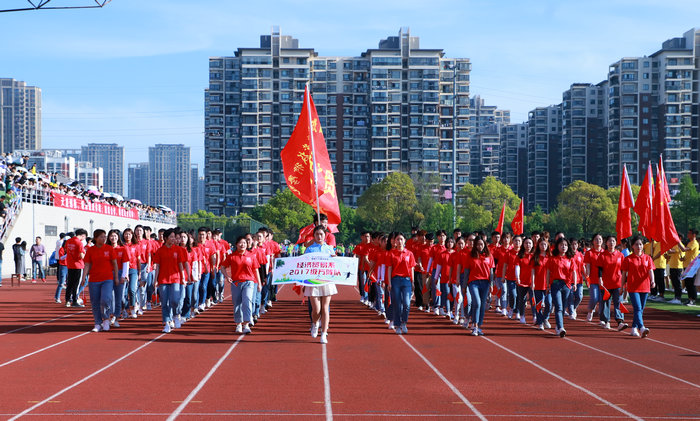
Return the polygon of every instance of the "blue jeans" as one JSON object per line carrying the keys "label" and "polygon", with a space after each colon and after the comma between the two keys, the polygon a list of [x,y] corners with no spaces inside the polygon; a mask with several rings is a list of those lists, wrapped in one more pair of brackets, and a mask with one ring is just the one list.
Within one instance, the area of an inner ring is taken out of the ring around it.
{"label": "blue jeans", "polygon": [[412,292],[412,283],[409,277],[397,277],[391,277],[391,295],[393,311],[393,320],[394,324],[397,328],[406,324],[408,319],[410,307],[410,300]]}
{"label": "blue jeans", "polygon": [[365,290],[365,285],[368,281],[367,277],[368,279],[367,271],[360,271],[359,276],[358,274],[359,286],[360,296],[362,300],[367,300],[368,296],[368,294]]}
{"label": "blue jeans", "polygon": [[198,297],[198,307],[206,303],[207,293],[209,285],[210,277],[210,273],[202,273],[199,284]]}
{"label": "blue jeans", "polygon": [[113,280],[105,280],[100,282],[86,282],[89,286],[89,292],[93,316],[95,324],[101,324],[104,320],[108,320],[111,314],[111,310],[113,307]]}
{"label": "blue jeans", "polygon": [[507,302],[508,306],[511,310],[515,310],[516,296],[516,281],[507,280],[506,282],[507,290]]}
{"label": "blue jeans", "polygon": [[[536,321],[535,324],[538,325],[543,324],[549,317],[551,311],[552,299],[551,294],[546,293],[546,291],[542,290],[535,290],[535,303],[536,301],[535,310]],[[540,311],[536,310],[537,305],[541,303]]]}
{"label": "blue jeans", "polygon": [[600,301],[601,297],[600,296],[600,289],[598,284],[590,284],[589,287],[589,299],[588,308],[589,312],[594,310],[596,305],[601,302]]}
{"label": "blue jeans", "polygon": [[496,299],[496,305],[502,308],[506,308],[507,304],[507,295],[506,286],[503,278],[495,278],[493,283],[496,288],[500,290],[499,296]]}
{"label": "blue jeans", "polygon": [[164,324],[172,321],[173,312],[175,311],[179,302],[180,292],[180,284],[174,283],[176,284],[163,284],[159,285],[158,290],[160,295],[162,314],[162,320]]}
{"label": "blue jeans", "polygon": [[375,309],[379,312],[385,312],[386,308],[384,303],[385,299],[384,288],[380,285],[382,284],[378,282],[372,285],[375,288],[376,292],[376,296]]}
{"label": "blue jeans", "polygon": [[564,329],[564,320],[563,315],[564,311],[564,307],[568,302],[569,297],[572,291],[565,281],[561,280],[554,280],[551,285],[551,295],[554,306],[556,325],[558,329]]}
{"label": "blue jeans", "polygon": [[155,293],[155,278],[154,280],[155,272],[151,270],[148,274],[146,288],[146,296],[147,302],[152,302],[154,293]]}
{"label": "blue jeans", "polygon": [[78,290],[77,296],[80,296],[88,285],[89,281],[89,276],[88,274],[85,278],[85,280],[80,286]]}
{"label": "blue jeans", "polygon": [[463,302],[460,311],[460,316],[467,318],[471,316],[471,302],[472,302],[469,291],[468,286],[468,280],[463,272],[460,276],[460,286],[462,297]]}
{"label": "blue jeans", "polygon": [[[521,316],[525,316],[525,307],[526,297],[532,297],[531,289],[528,287],[524,287],[516,284],[517,293],[516,300],[516,312]],[[536,308],[533,308],[533,316]]]}
{"label": "blue jeans", "polygon": [[576,286],[576,290],[571,293],[568,300],[568,306],[569,314],[572,314],[578,307],[582,300],[583,296],[583,284],[579,282]]}
{"label": "blue jeans", "polygon": [[147,264],[143,263],[142,262],[140,270],[141,278],[139,282],[138,291],[138,303],[141,309],[145,309],[147,301],[148,301],[147,296],[147,288],[149,273],[147,269]]}
{"label": "blue jeans", "polygon": [[64,289],[66,284],[67,270],[67,266],[63,265],[59,265],[57,269],[57,287],[55,295],[55,300],[59,300],[63,287]]}
{"label": "blue jeans", "polygon": [[610,319],[610,303],[612,299],[614,312],[615,319],[618,323],[618,324],[624,321],[624,316],[620,309],[620,288],[609,289],[611,297],[607,300],[603,301],[602,310],[600,314],[600,320],[609,323]]}
{"label": "blue jeans", "polygon": [[440,281],[439,287],[441,295],[438,297],[439,306],[445,309],[445,311],[449,313],[451,309],[451,304],[448,298],[448,296],[451,290],[450,285],[447,281],[444,282]]}
{"label": "blue jeans", "polygon": [[[125,283],[119,282],[120,283],[113,282],[113,305],[112,310],[113,310],[112,314],[116,316],[120,316],[121,314],[123,302],[124,295]],[[122,276],[120,272],[119,277],[120,277],[119,281],[121,281]]]}
{"label": "blue jeans", "polygon": [[196,301],[194,294],[195,290],[195,283],[190,283],[185,286],[183,295],[185,300],[182,303],[182,307],[181,316],[187,319],[191,318],[191,310],[194,305]]}
{"label": "blue jeans", "polygon": [[181,315],[182,315],[183,311],[183,308],[186,296],[186,285],[184,285],[180,284],[180,293],[178,302],[177,307],[174,311],[174,314]]}
{"label": "blue jeans", "polygon": [[137,298],[138,283],[138,279],[139,271],[136,269],[131,269],[130,267],[128,275],[129,280],[128,281],[128,306],[134,308]]}
{"label": "blue jeans", "polygon": [[253,303],[253,315],[257,317],[259,316],[261,301],[261,291],[258,291],[257,286],[254,290]]}
{"label": "blue jeans", "polygon": [[486,307],[488,304],[487,299],[489,291],[490,283],[488,280],[475,280],[468,284],[471,300],[471,316],[472,322],[476,324],[479,328],[483,324]]}
{"label": "blue jeans", "polygon": [[199,305],[199,286],[201,282],[200,280],[196,280],[193,284],[192,291],[192,296],[190,302],[190,307],[196,309]]}
{"label": "blue jeans", "polygon": [[630,301],[633,307],[633,319],[632,328],[644,329],[643,313],[647,299],[649,293],[643,292],[630,292],[629,297]]}
{"label": "blue jeans", "polygon": [[32,260],[32,269],[33,279],[45,279],[45,275],[43,267],[42,262],[41,260]]}
{"label": "blue jeans", "polygon": [[231,292],[234,311],[234,320],[237,325],[244,322],[248,323],[252,321],[253,303],[253,298],[258,285],[252,281],[244,281],[242,282],[235,282],[231,284]]}

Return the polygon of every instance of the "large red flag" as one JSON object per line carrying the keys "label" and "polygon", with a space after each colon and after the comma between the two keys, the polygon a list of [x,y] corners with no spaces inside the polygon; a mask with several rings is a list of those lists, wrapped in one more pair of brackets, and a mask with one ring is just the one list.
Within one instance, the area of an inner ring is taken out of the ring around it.
{"label": "large red flag", "polygon": [[524,215],[523,200],[522,198],[519,207],[511,223],[511,228],[514,235],[522,235],[524,231]]}
{"label": "large red flag", "polygon": [[623,171],[618,207],[616,225],[617,238],[621,240],[632,236],[631,221],[630,209],[634,207],[634,200],[628,175],[625,164],[623,167]]}
{"label": "large red flag", "polygon": [[653,210],[653,217],[655,229],[653,238],[659,242],[660,246],[659,253],[664,253],[680,243],[680,239],[677,233],[671,214],[669,202],[666,197],[670,197],[661,159],[657,168],[657,179]]}
{"label": "large red flag", "polygon": [[[294,130],[286,145],[281,152],[284,174],[288,188],[302,201],[316,208],[318,196],[319,212],[327,215],[329,223],[339,224],[341,220],[333,172],[329,156],[316,109],[307,87],[305,93],[302,110]],[[314,170],[314,154],[317,167]],[[314,171],[318,184],[314,178]]]}
{"label": "large red flag", "polygon": [[495,230],[501,234],[503,233],[503,229],[505,213],[506,201],[504,201],[499,218],[499,220],[497,226]]}
{"label": "large red flag", "polygon": [[651,239],[654,234],[653,214],[654,192],[653,186],[654,184],[651,162],[649,162],[646,174],[643,181],[642,185],[634,206],[634,210],[639,216],[639,220],[638,231],[642,233],[645,237]]}

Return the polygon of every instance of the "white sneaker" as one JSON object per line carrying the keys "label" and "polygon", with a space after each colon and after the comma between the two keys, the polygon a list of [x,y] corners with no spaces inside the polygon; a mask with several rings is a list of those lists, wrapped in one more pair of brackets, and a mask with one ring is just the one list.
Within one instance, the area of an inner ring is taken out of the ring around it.
{"label": "white sneaker", "polygon": [[244,326],[243,329],[243,333],[247,334],[250,333],[251,333],[251,329],[250,326]]}
{"label": "white sneaker", "polygon": [[515,312],[515,319],[520,319],[521,317],[520,313],[519,312]]}
{"label": "white sneaker", "polygon": [[441,308],[436,309],[436,313],[434,314],[441,316],[445,316],[445,314],[444,310],[440,307]]}
{"label": "white sneaker", "polygon": [[239,324],[236,326],[235,333],[242,333],[243,331],[242,325],[240,324]]}
{"label": "white sneaker", "polygon": [[148,301],[146,308],[146,310],[150,311],[151,309],[152,311],[152,304],[149,302]]}
{"label": "white sneaker", "polygon": [[419,306],[418,309],[419,311],[423,311],[423,306]]}
{"label": "white sneaker", "polygon": [[111,316],[109,320],[110,324],[110,325],[114,325],[116,321],[116,317],[115,316]]}
{"label": "white sneaker", "polygon": [[133,318],[137,318],[136,310],[134,309],[132,309],[130,317]]}
{"label": "white sneaker", "polygon": [[55,303],[60,304],[61,304],[61,300],[59,299],[55,299]]}
{"label": "white sneaker", "polygon": [[312,338],[316,338],[318,335],[318,325],[314,323],[312,323],[311,329],[310,333]]}
{"label": "white sneaker", "polygon": [[508,309],[506,314],[508,319],[512,319],[513,317],[513,311],[510,309]]}
{"label": "white sneaker", "polygon": [[577,318],[577,312],[574,310],[575,311],[571,312],[570,317],[571,320],[576,320]]}
{"label": "white sneaker", "polygon": [[558,333],[559,337],[564,338],[566,335],[566,331],[563,327],[562,329],[560,329]]}
{"label": "white sneaker", "polygon": [[320,343],[323,344],[327,344],[328,342],[327,337],[327,333],[323,332],[321,335],[320,339]]}
{"label": "white sneaker", "polygon": [[598,323],[602,326],[605,326],[606,322],[602,320]]}
{"label": "white sneaker", "polygon": [[546,329],[550,329],[551,327],[551,325],[548,320],[545,320],[544,322],[544,326]]}
{"label": "white sneaker", "polygon": [[[272,301],[270,300],[267,301],[267,306],[271,308],[273,305]],[[222,294],[222,300],[223,298],[223,292]]]}
{"label": "white sneaker", "polygon": [[113,324],[112,323],[113,327],[118,328],[120,327],[119,321],[115,320]]}
{"label": "white sneaker", "polygon": [[71,307],[71,303],[70,302],[66,302],[65,307],[69,308]]}
{"label": "white sneaker", "polygon": [[650,331],[648,328],[643,328],[641,333],[641,337],[644,338],[648,336]]}
{"label": "white sneaker", "polygon": [[175,324],[173,320],[172,319],[169,323],[170,327],[173,328],[175,327]]}
{"label": "white sneaker", "polygon": [[674,298],[667,302],[670,304],[681,304],[681,301],[678,299]]}
{"label": "white sneaker", "polygon": [[96,324],[92,330],[92,332],[99,332],[103,329],[102,328],[100,324]]}
{"label": "white sneaker", "polygon": [[212,300],[211,299],[207,299],[206,302],[206,308],[210,308],[212,304]]}
{"label": "white sneaker", "polygon": [[384,320],[385,325],[386,324],[390,324],[391,322],[391,320],[387,318],[387,319]]}
{"label": "white sneaker", "polygon": [[593,311],[589,311],[591,312],[588,312],[586,319],[589,322],[591,322],[593,318]]}
{"label": "white sneaker", "polygon": [[143,315],[143,311],[139,308],[137,311],[137,314],[140,315],[138,316]]}
{"label": "white sneaker", "polygon": [[260,314],[263,315],[267,313],[267,309],[266,311],[264,307],[261,307],[260,310]]}
{"label": "white sneaker", "polygon": [[611,329],[610,324],[609,322],[608,322],[604,324],[604,329],[609,330]]}
{"label": "white sneaker", "polygon": [[459,323],[459,319],[456,317],[453,318],[454,317],[451,317],[452,319],[452,323],[456,325],[460,324]]}
{"label": "white sneaker", "polygon": [[519,319],[520,323],[522,324],[526,324],[526,321],[525,316],[521,316]]}
{"label": "white sneaker", "polygon": [[408,332],[406,324],[403,324],[401,328],[402,332],[402,333],[406,334]]}
{"label": "white sneaker", "polygon": [[392,330],[395,330],[395,327],[393,323],[389,323],[388,328]]}
{"label": "white sneaker", "polygon": [[201,304],[198,308],[199,311],[201,312],[205,310],[205,304]]}
{"label": "white sneaker", "polygon": [[171,327],[169,323],[165,323],[164,327],[162,331],[164,333],[170,333],[171,331]]}
{"label": "white sneaker", "polygon": [[81,298],[77,298],[77,302],[79,305],[83,305],[84,303],[82,299]]}
{"label": "white sneaker", "polygon": [[537,329],[541,331],[545,330],[544,326],[542,325],[544,324],[539,324],[538,326],[537,324]]}
{"label": "white sneaker", "polygon": [[181,328],[181,321],[179,316],[176,316],[174,320],[174,328],[178,329]]}
{"label": "white sneaker", "polygon": [[105,331],[109,331],[110,329],[110,321],[108,320],[104,320],[102,323],[102,330]]}
{"label": "white sneaker", "polygon": [[495,311],[496,313],[501,314],[501,308],[499,307],[497,307]]}
{"label": "white sneaker", "polygon": [[471,336],[478,336],[478,328],[474,327],[476,328],[473,328],[472,333],[471,331]]}
{"label": "white sneaker", "polygon": [[634,337],[639,337],[641,336],[639,332],[638,328],[635,327],[631,329],[630,335]]}

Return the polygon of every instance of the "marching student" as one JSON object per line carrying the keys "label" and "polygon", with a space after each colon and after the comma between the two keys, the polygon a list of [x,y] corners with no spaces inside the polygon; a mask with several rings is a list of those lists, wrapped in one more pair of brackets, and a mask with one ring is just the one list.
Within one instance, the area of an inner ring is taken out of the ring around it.
{"label": "marching student", "polygon": [[181,239],[181,245],[187,253],[187,262],[189,269],[186,274],[186,281],[182,288],[181,297],[180,313],[182,321],[186,321],[193,317],[193,310],[196,302],[194,294],[195,286],[195,281],[199,279],[200,263],[199,249],[195,247],[193,236],[189,233],[183,231],[180,235]]}
{"label": "marching student", "polygon": [[[110,315],[114,300],[113,285],[115,282],[119,282],[116,255],[112,246],[106,244],[107,236],[105,231],[101,229],[96,229],[93,234],[94,245],[88,248],[85,253],[84,262],[85,266],[81,278],[82,283],[88,276],[89,292],[93,316],[95,324],[92,332],[109,331],[110,327]],[[77,229],[75,234],[79,235]]]}
{"label": "marching student", "polygon": [[512,245],[510,250],[504,251],[502,254],[503,269],[500,275],[506,281],[507,295],[507,318],[512,319],[515,313],[516,319],[520,319],[520,313],[515,311],[516,303],[517,279],[518,277],[516,273],[519,258],[518,255],[522,246],[523,240],[521,236],[515,236],[512,241]]}
{"label": "marching student", "polygon": [[548,320],[551,309],[552,301],[547,278],[547,264],[550,254],[549,241],[545,238],[540,238],[532,258],[533,274],[534,274],[533,285],[535,300],[535,324],[539,330],[549,329],[551,326]]}
{"label": "marching student", "polygon": [[152,245],[150,239],[146,238],[143,226],[137,225],[134,229],[134,236],[138,246],[139,252],[140,269],[138,293],[137,299],[135,305],[137,315],[142,315],[144,310],[149,309],[150,303],[147,298],[147,287],[151,263],[151,251]]}
{"label": "marching student", "polygon": [[508,315],[507,307],[508,301],[508,292],[506,288],[506,283],[503,277],[503,270],[507,254],[512,247],[511,243],[512,237],[511,233],[508,232],[502,235],[494,236],[498,232],[494,232],[492,235],[492,239],[499,238],[499,243],[491,248],[491,252],[495,260],[496,266],[494,278],[494,285],[498,292],[498,296],[494,297],[496,302],[496,313],[506,316]]}
{"label": "marching student", "polygon": [[599,264],[602,269],[601,286],[603,293],[606,289],[610,294],[607,300],[603,299],[603,307],[601,313],[601,322],[605,329],[610,329],[610,298],[613,302],[614,317],[617,324],[617,331],[625,330],[628,326],[624,321],[624,316],[620,309],[620,300],[622,289],[621,269],[622,261],[624,257],[620,251],[616,250],[617,240],[616,236],[611,235],[606,238],[605,243],[606,247],[599,258]]}
{"label": "marching student", "polygon": [[603,239],[602,235],[595,233],[591,240],[591,248],[585,252],[583,261],[585,273],[589,290],[589,297],[587,321],[591,322],[595,312],[596,306],[600,304],[599,314],[602,309],[600,283],[602,270],[598,262],[599,258],[603,251]]}
{"label": "marching student", "polygon": [[556,242],[552,255],[547,262],[547,283],[550,289],[555,311],[556,328],[555,333],[562,338],[566,336],[566,331],[564,327],[564,308],[568,303],[569,296],[576,287],[576,277],[574,256],[574,252],[570,245],[568,240],[562,236]]}
{"label": "marching student", "polygon": [[408,332],[407,327],[407,321],[409,316],[410,306],[410,300],[413,293],[413,270],[416,264],[413,253],[405,248],[406,239],[402,233],[396,233],[394,240],[394,248],[386,254],[386,277],[390,283],[387,289],[389,290],[392,298],[393,315],[393,319],[397,334],[404,334]]}
{"label": "marching student", "polygon": [[487,299],[489,288],[493,279],[493,269],[495,265],[493,258],[482,236],[475,239],[470,258],[468,261],[468,265],[465,269],[465,276],[469,281],[469,289],[472,301],[471,316],[473,323],[473,329],[471,334],[475,336],[484,334],[481,328],[483,324],[485,311],[488,304]]}
{"label": "marching student", "polygon": [[128,277],[129,263],[129,251],[122,242],[119,230],[113,229],[108,232],[106,244],[112,247],[117,265],[118,273],[113,283],[113,304],[111,308],[112,311],[110,319],[110,324],[114,327],[120,327],[116,316],[122,317],[122,309],[125,305],[124,300],[124,287],[129,281]]}
{"label": "marching student", "polygon": [[471,319],[471,311],[472,301],[468,286],[468,276],[465,276],[465,271],[469,264],[474,243],[476,237],[474,234],[470,234],[463,238],[465,242],[464,247],[457,258],[457,266],[456,271],[459,278],[459,283],[462,301],[459,305],[460,319],[458,322],[468,329],[470,328],[473,322]]}
{"label": "marching student", "polygon": [[227,256],[222,264],[226,278],[231,286],[231,292],[234,311],[234,321],[236,325],[235,333],[251,333],[250,325],[253,321],[253,301],[255,289],[261,290],[261,284],[259,268],[259,259],[255,254],[247,249],[247,242],[245,236],[240,236],[236,239],[235,246],[235,251]]}
{"label": "marching student", "polygon": [[633,319],[631,335],[635,337],[646,337],[649,333],[649,329],[644,326],[643,313],[648,295],[651,289],[654,285],[654,265],[651,257],[644,253],[643,248],[643,241],[641,237],[634,237],[631,242],[632,246],[632,253],[624,259],[621,266],[622,274],[622,286],[627,288],[633,308]]}
{"label": "marching student", "polygon": [[436,315],[453,317],[451,310],[451,304],[448,298],[450,291],[450,261],[451,257],[454,252],[454,245],[455,243],[453,238],[446,239],[444,248],[438,253],[436,253],[433,262],[435,269],[433,277],[433,282],[436,286],[436,300],[435,313]]}
{"label": "marching student", "polygon": [[64,240],[58,250],[57,257],[58,261],[57,274],[57,279],[58,285],[55,294],[55,302],[59,304],[61,303],[60,297],[62,289],[66,288],[67,269],[66,262],[66,241],[69,239],[64,236]]}
{"label": "marching student", "polygon": [[462,277],[460,271],[460,265],[463,266],[464,260],[466,242],[464,237],[460,236],[456,240],[454,251],[450,258],[449,263],[450,295],[451,294],[453,298],[453,312],[450,316],[454,324],[465,323],[464,314],[464,306],[463,293],[461,289],[461,285]]}
{"label": "marching student", "polygon": [[583,279],[585,275],[584,264],[584,255],[579,250],[579,241],[572,237],[569,241],[574,254],[573,258],[574,260],[574,272],[576,276],[576,282],[568,301],[565,305],[567,306],[569,316],[572,320],[576,320],[577,316],[577,310],[583,298]]}
{"label": "marching student", "polygon": [[430,253],[432,249],[434,237],[433,233],[425,233],[424,237],[425,239],[423,244],[417,246],[417,251],[414,255],[417,261],[417,267],[421,274],[422,281],[423,281],[421,289],[419,293],[421,296],[422,308],[418,308],[427,312],[431,312],[431,304],[430,300],[431,294],[431,277],[427,270],[427,268],[430,258]]}
{"label": "marching student", "polygon": [[[517,256],[515,276],[516,274],[516,315],[519,315],[519,323],[526,324],[525,309],[525,300],[526,294],[530,299],[534,298],[533,283],[534,276],[533,271],[533,251],[534,245],[531,238],[524,238],[522,246],[518,252]],[[532,306],[533,315],[534,317],[536,307]]]}
{"label": "marching student", "polygon": [[[307,286],[304,287],[304,294],[310,301],[312,308],[312,320],[311,337],[318,337],[319,321],[321,331],[320,338],[320,342],[325,345],[328,341],[327,336],[330,314],[330,305],[332,296],[338,293],[335,283],[328,283],[323,285],[311,287]],[[310,245],[306,248],[305,253],[326,253],[335,256],[335,252],[332,247],[325,243],[326,229],[322,226],[316,226],[313,231],[314,243]]]}
{"label": "marching student", "polygon": [[441,304],[440,297],[438,294],[438,285],[436,281],[440,273],[436,269],[436,261],[438,256],[446,250],[445,244],[447,236],[445,230],[438,230],[435,235],[437,243],[431,247],[428,262],[426,268],[426,270],[430,277],[430,284],[429,291],[431,295],[431,306],[429,310],[434,311],[436,315],[440,315],[440,310]]}
{"label": "marching student", "polygon": [[352,252],[360,261],[359,263],[358,278],[358,288],[360,296],[360,302],[366,305],[369,305],[367,292],[365,290],[365,283],[369,281],[369,273],[368,273],[370,265],[368,258],[372,238],[370,231],[361,231],[361,243],[354,248]]}
{"label": "marching student", "polygon": [[180,328],[180,317],[173,318],[173,313],[176,311],[179,301],[181,281],[184,277],[183,272],[186,270],[184,265],[187,261],[187,257],[183,252],[181,247],[175,245],[176,241],[175,229],[168,229],[163,233],[164,243],[153,255],[155,287],[158,289],[160,297],[162,314],[162,320],[164,324],[163,332],[167,333],[171,332],[171,327]]}
{"label": "marching student", "polygon": [[84,304],[79,304],[78,299],[78,288],[80,284],[82,271],[84,267],[85,248],[83,242],[87,236],[87,230],[80,228],[75,230],[75,235],[66,242],[66,255],[67,277],[67,282],[65,295],[66,307],[84,307]]}
{"label": "marching student", "polygon": [[122,233],[122,240],[128,251],[129,261],[127,293],[127,308],[130,309],[130,318],[137,318],[137,298],[140,275],[141,261],[141,251],[139,243],[134,234],[133,230],[130,228],[126,228]]}

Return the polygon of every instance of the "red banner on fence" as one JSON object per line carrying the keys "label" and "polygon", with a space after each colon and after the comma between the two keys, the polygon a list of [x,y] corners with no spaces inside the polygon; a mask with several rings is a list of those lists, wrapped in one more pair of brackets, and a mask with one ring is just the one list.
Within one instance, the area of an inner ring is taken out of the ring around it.
{"label": "red banner on fence", "polygon": [[58,207],[96,213],[118,217],[128,218],[138,220],[139,216],[137,209],[127,209],[103,203],[95,203],[86,201],[80,198],[75,197],[52,192],[53,205]]}

